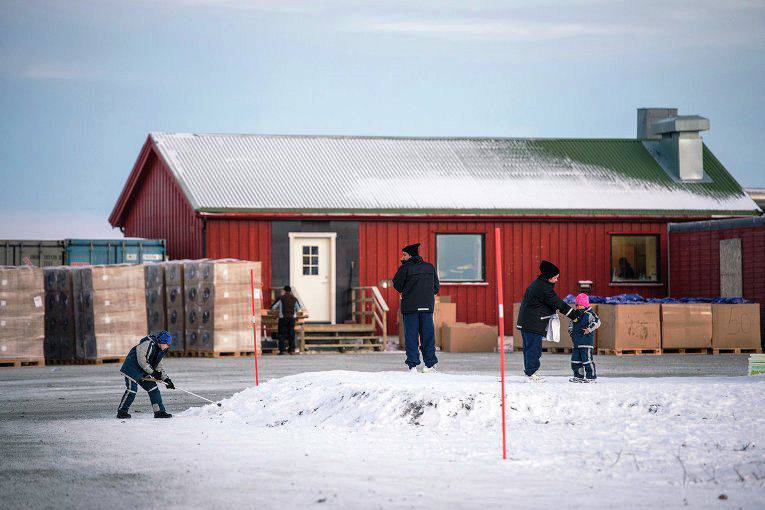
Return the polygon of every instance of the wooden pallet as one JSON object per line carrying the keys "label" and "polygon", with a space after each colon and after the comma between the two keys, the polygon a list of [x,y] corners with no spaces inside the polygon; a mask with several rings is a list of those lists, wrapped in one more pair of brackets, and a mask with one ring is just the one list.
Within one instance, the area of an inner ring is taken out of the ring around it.
{"label": "wooden pallet", "polygon": [[663,348],[662,351],[663,354],[712,354],[712,348]]}
{"label": "wooden pallet", "polygon": [[712,350],[713,354],[753,354],[762,353],[762,349],[748,348],[714,348],[710,350]]}
{"label": "wooden pallet", "polygon": [[566,347],[546,347],[542,349],[542,352],[560,354],[571,354],[572,352],[572,348]]}
{"label": "wooden pallet", "polygon": [[662,355],[662,349],[625,349],[621,350],[607,349],[598,349],[598,355],[614,355],[618,356],[633,355]]}
{"label": "wooden pallet", "polygon": [[120,364],[124,362],[125,358],[124,356],[114,356],[110,357],[105,357],[93,359],[49,359],[45,362],[50,365],[90,365],[113,364]]}
{"label": "wooden pallet", "polygon": [[192,350],[186,352],[186,357],[218,358],[226,357],[235,358],[245,357],[249,357],[253,356],[253,351],[196,351]]}
{"label": "wooden pallet", "polygon": [[371,349],[377,351],[384,351],[384,345],[375,331],[374,325],[369,324],[348,323],[344,324],[306,324],[301,328],[300,337],[301,351],[335,349],[341,351]]}
{"label": "wooden pallet", "polygon": [[0,359],[0,368],[18,368],[30,366],[39,367],[45,367],[45,360],[41,359],[15,358],[13,359]]}

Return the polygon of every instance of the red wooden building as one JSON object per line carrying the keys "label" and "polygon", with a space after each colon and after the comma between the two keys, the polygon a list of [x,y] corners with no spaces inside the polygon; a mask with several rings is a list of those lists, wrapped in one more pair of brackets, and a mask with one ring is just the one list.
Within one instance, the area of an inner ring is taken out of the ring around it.
{"label": "red wooden building", "polygon": [[676,224],[671,225],[669,230],[670,268],[670,295],[674,297],[742,297],[760,303],[761,337],[765,341],[765,314],[763,308],[765,301],[765,217],[757,217]]}
{"label": "red wooden building", "polygon": [[421,254],[437,266],[444,293],[456,302],[459,321],[497,323],[493,227],[502,228],[506,300],[519,300],[542,258],[556,262],[562,270],[559,293],[576,293],[580,281],[592,281],[592,294],[607,295],[634,291],[650,297],[668,295],[668,223],[673,222],[760,214],[760,210],[702,142],[698,132],[709,126],[701,117],[678,117],[676,109],[639,110],[637,139],[408,138],[181,134],[150,133],[108,221],[129,236],[167,239],[167,254],[173,258],[233,257],[261,261],[265,288],[293,284],[316,321],[339,323],[350,318],[350,289],[357,286],[378,286],[390,307],[388,331],[394,331],[399,296],[387,285],[398,266],[401,246],[422,242]]}

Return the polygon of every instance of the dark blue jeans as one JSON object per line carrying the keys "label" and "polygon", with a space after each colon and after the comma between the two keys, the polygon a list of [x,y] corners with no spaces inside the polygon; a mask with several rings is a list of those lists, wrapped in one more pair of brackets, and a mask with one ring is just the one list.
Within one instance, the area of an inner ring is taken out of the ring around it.
{"label": "dark blue jeans", "polygon": [[542,342],[545,337],[546,336],[527,331],[522,331],[524,364],[524,371],[527,376],[533,375],[540,367],[540,360],[542,352]]}
{"label": "dark blue jeans", "polygon": [[420,358],[418,350],[418,344],[422,353],[422,357],[426,367],[433,367],[438,361],[435,351],[435,344],[433,314],[432,312],[419,312],[403,314],[403,320],[405,333],[406,359],[405,363],[411,368],[420,364]]}

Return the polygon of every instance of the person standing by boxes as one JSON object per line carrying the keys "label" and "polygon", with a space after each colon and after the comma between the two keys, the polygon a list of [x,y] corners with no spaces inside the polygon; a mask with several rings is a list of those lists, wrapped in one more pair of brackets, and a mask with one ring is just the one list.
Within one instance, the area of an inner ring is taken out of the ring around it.
{"label": "person standing by boxes", "polygon": [[569,332],[572,339],[573,346],[571,360],[571,366],[574,376],[570,381],[586,383],[594,382],[597,377],[594,361],[594,345],[595,335],[594,331],[600,327],[601,323],[600,319],[590,306],[589,297],[583,293],[576,295],[576,307],[580,314],[579,319],[575,322],[571,321],[569,325]]}
{"label": "person standing by boxes", "polygon": [[402,247],[401,265],[393,278],[393,287],[402,295],[401,310],[405,333],[406,358],[405,362],[411,372],[416,374],[420,359],[418,348],[419,343],[424,364],[423,373],[433,373],[438,360],[435,351],[435,341],[433,316],[435,300],[435,296],[439,291],[440,286],[438,277],[434,266],[421,258],[418,254],[420,243]]}
{"label": "person standing by boxes", "polygon": [[279,337],[279,355],[285,355],[285,350],[291,355],[295,354],[295,327],[297,315],[301,308],[299,302],[296,297],[292,294],[290,285],[286,285],[283,289],[282,295],[275,301],[271,308],[279,311],[278,329]]}
{"label": "person standing by boxes", "polygon": [[542,350],[542,342],[546,336],[549,319],[559,310],[573,321],[578,320],[579,312],[567,304],[555,293],[554,286],[558,282],[560,271],[553,263],[543,260],[539,265],[540,275],[526,288],[516,321],[517,327],[521,332],[523,340],[524,371],[529,380],[534,382],[542,380],[536,373],[540,367],[540,361]]}
{"label": "person standing by boxes", "polygon": [[117,415],[119,419],[132,418],[128,411],[135,398],[139,384],[149,395],[155,418],[169,418],[173,416],[166,412],[158,386],[157,381],[164,382],[168,389],[175,389],[174,384],[164,370],[162,362],[166,352],[172,344],[172,337],[168,331],[162,331],[152,333],[141,339],[139,343],[131,349],[125,359],[120,371],[124,377],[126,389],[120,402]]}

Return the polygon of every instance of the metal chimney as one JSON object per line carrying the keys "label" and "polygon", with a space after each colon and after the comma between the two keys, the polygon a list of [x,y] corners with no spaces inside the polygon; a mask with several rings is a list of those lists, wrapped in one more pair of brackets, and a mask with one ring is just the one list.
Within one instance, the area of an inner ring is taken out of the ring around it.
{"label": "metal chimney", "polygon": [[[645,108],[638,110],[638,137],[660,165],[675,179],[681,181],[703,181],[705,177],[703,169],[703,142],[700,132],[709,129],[709,119],[695,115],[685,116],[677,116],[677,109],[671,108]],[[663,118],[667,113],[671,114]]]}

